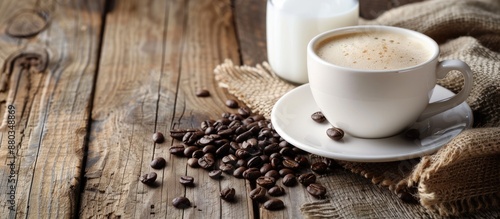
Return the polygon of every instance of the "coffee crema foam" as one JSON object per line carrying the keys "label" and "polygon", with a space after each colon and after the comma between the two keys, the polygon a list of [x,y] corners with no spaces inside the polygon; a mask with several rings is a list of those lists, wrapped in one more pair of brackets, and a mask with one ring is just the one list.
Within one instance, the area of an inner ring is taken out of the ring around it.
{"label": "coffee crema foam", "polygon": [[391,32],[374,31],[368,32],[348,33],[331,37],[324,40],[317,45],[315,49],[318,56],[322,59],[333,64],[354,69],[369,70],[393,70],[402,69],[418,65],[430,59],[431,54],[431,50],[426,48],[423,43],[418,40],[408,36]]}

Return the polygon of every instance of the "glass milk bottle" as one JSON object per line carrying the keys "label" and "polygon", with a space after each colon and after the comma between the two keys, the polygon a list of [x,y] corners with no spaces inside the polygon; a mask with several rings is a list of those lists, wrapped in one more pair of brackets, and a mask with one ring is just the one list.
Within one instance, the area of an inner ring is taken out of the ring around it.
{"label": "glass milk bottle", "polygon": [[301,84],[308,82],[306,62],[306,48],[308,43],[313,37],[322,32],[340,27],[358,25],[359,4],[357,0],[268,0],[267,5],[267,47],[269,63],[274,71],[282,78],[288,81]]}

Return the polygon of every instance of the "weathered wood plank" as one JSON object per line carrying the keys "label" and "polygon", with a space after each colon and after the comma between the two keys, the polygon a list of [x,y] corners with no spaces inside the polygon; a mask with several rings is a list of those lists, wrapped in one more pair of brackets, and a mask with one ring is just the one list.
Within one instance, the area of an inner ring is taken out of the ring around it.
{"label": "weathered wood plank", "polygon": [[[0,161],[5,164],[0,167],[0,199],[2,203],[0,210],[1,217],[18,218],[36,217],[53,218],[69,218],[74,216],[77,211],[81,181],[81,168],[84,156],[84,149],[91,96],[97,58],[101,20],[102,1],[85,1],[62,3],[58,1],[35,2],[31,1],[1,1],[0,6],[1,20],[0,61],[3,65],[11,63],[13,67],[1,73],[7,78],[7,88],[0,92],[2,105],[2,119],[8,105],[15,106],[15,159],[7,154],[9,133],[5,128],[1,131]],[[29,30],[37,18],[36,10],[44,9],[44,14],[52,17],[49,25],[40,33],[34,33],[29,38],[21,39],[3,32],[14,22],[27,22],[20,24],[20,30]],[[20,66],[19,59],[9,59],[14,51],[23,50],[42,57],[48,56],[48,68],[40,72],[41,68],[33,68],[35,63],[26,63]],[[15,162],[12,178],[7,163]],[[11,18],[23,13],[32,14],[30,18],[21,17]],[[7,195],[8,191],[16,191],[13,199]],[[11,199],[16,203],[7,203]],[[13,179],[14,184],[8,181]]]}
{"label": "weathered wood plank", "polygon": [[[165,144],[152,144],[151,135],[157,130],[167,135],[171,128],[185,128],[198,127],[201,121],[219,116],[226,109],[222,102],[229,95],[219,88],[213,78],[212,70],[227,57],[238,61],[238,50],[229,2],[225,1],[176,0],[142,2],[132,1],[117,1],[114,8],[107,16],[100,69],[94,102],[88,160],[86,168],[87,181],[82,201],[81,218],[87,218],[104,216],[113,217],[137,218],[158,217],[168,218],[217,217],[229,214],[249,218],[253,212],[248,212],[246,199],[230,204],[222,202],[219,197],[220,187],[227,183],[235,187],[244,187],[245,181],[227,178],[219,182],[208,178],[206,170],[186,168],[187,159],[171,156],[168,152],[169,146],[178,143],[167,137]],[[144,185],[138,181],[139,175],[150,171],[149,162],[154,156],[164,156],[167,161],[167,168],[158,171],[157,187],[153,188]],[[196,207],[183,210],[175,209],[170,202],[177,196],[187,196]],[[182,175],[194,175],[196,187],[185,188],[178,181]],[[197,88],[206,88],[213,94],[208,98],[196,98],[195,93]]]}

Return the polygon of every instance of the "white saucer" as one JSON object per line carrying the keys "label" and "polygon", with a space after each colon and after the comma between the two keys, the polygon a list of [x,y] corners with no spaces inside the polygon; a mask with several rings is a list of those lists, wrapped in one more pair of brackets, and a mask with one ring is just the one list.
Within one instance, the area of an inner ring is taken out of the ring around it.
{"label": "white saucer", "polygon": [[[271,115],[272,124],[280,136],[291,144],[308,152],[333,159],[360,162],[385,162],[403,160],[422,156],[433,153],[448,142],[462,131],[472,125],[473,118],[471,109],[465,102],[447,111],[415,124],[411,127],[420,130],[420,140],[410,140],[401,134],[387,138],[375,139],[366,139],[345,135],[341,141],[335,141],[329,138],[325,132],[331,125],[326,122],[319,124],[311,119],[311,114],[319,110],[314,101],[308,83],[292,90],[279,99],[273,108]],[[454,95],[452,92],[440,86],[436,86],[430,102],[441,100]]]}

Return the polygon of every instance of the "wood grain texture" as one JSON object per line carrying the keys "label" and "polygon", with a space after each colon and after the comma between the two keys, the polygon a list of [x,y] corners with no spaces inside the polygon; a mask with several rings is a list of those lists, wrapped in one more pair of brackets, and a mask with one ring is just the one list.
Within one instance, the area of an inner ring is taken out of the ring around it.
{"label": "wood grain texture", "polygon": [[[156,131],[164,132],[168,136],[169,129],[198,127],[203,120],[219,117],[221,113],[227,110],[222,103],[229,95],[217,86],[213,78],[213,69],[226,58],[238,60],[238,49],[229,1],[220,1],[185,0],[136,2],[138,1],[116,1],[111,12],[107,15],[100,67],[94,102],[88,160],[85,174],[87,181],[82,198],[81,218],[105,217],[144,218],[154,217],[175,218],[221,217],[228,214],[251,219],[253,211],[248,211],[246,198],[242,195],[238,202],[226,203],[219,198],[219,190],[226,186],[245,188],[245,181],[226,177],[220,181],[209,179],[206,170],[186,168],[187,159],[171,156],[168,152],[170,145],[179,143],[167,137],[167,142],[154,145],[150,136]],[[155,156],[165,157],[167,161],[167,168],[158,171],[157,185],[153,187],[144,186],[138,179],[141,174],[152,171],[148,163]],[[187,196],[196,207],[181,210],[173,207],[171,203],[172,199],[179,196]],[[195,177],[195,187],[184,187],[178,181],[183,174]],[[197,88],[206,88],[212,93],[209,98],[199,98],[194,95]]]}
{"label": "wood grain texture", "polygon": [[[92,90],[97,61],[102,7],[102,1],[87,1],[64,3],[53,1],[36,2],[32,1],[0,1],[1,25],[8,25],[13,21],[9,19],[27,11],[42,9],[47,11],[53,19],[43,31],[29,38],[15,38],[0,32],[0,62],[5,65],[9,55],[17,51],[33,50],[38,52],[47,51],[50,63],[44,72],[33,71],[32,64],[19,65],[16,60],[10,72],[7,90],[2,91],[2,115],[7,105],[12,104],[16,109],[15,147],[16,157],[12,159],[6,154],[9,134],[4,129],[1,133],[0,160],[4,165],[0,166],[0,199],[2,203],[0,215],[11,218],[69,218],[74,216],[77,211],[81,181],[80,175],[82,166]],[[8,169],[7,162],[15,161],[14,184],[9,183],[10,174],[6,174]],[[15,204],[12,205],[15,211],[9,210],[7,202],[12,198],[5,193],[15,189]],[[3,32],[7,27],[3,26],[0,28]]]}

